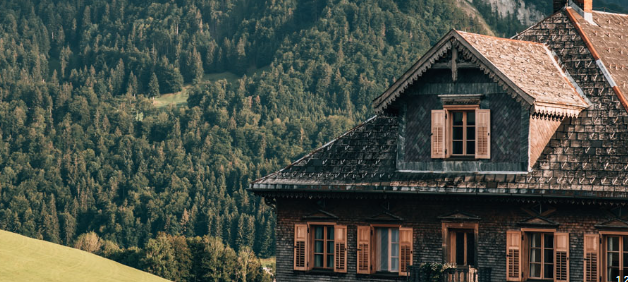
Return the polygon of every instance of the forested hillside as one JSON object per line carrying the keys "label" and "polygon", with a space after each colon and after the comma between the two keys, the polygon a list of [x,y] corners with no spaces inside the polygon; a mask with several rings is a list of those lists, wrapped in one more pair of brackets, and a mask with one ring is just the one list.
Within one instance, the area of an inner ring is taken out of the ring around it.
{"label": "forested hillside", "polygon": [[[529,26],[541,20],[551,13],[553,8],[553,1],[545,0],[458,0],[462,2],[466,1],[473,5],[477,10],[479,14],[483,17],[494,33],[500,36],[509,37]],[[617,13],[628,13],[628,0],[593,0],[593,10]]]}
{"label": "forested hillside", "polygon": [[[369,103],[450,28],[485,33],[479,24],[456,6],[456,0],[181,0],[173,1],[106,0],[5,0],[0,2],[0,229],[73,246],[81,243],[77,238],[93,231],[108,249],[120,251],[105,253],[119,261],[133,262],[133,253],[167,252],[158,242],[171,248],[218,240],[240,253],[249,249],[262,258],[274,255],[274,216],[271,208],[245,190],[250,181],[277,170],[373,114]],[[189,95],[188,102],[158,109],[152,99],[184,89]],[[164,256],[134,266],[174,279]],[[192,237],[209,235],[203,239]]]}

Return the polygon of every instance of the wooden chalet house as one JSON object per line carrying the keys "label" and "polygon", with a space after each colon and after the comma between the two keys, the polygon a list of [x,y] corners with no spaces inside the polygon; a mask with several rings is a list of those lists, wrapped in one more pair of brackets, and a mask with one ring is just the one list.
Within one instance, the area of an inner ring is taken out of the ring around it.
{"label": "wooden chalet house", "polygon": [[445,36],[373,103],[377,115],[287,167],[253,182],[249,189],[276,207],[277,222],[276,231],[277,281],[377,281],[406,280],[411,270],[424,263],[449,263],[464,276],[461,281],[569,281],[601,282],[624,281],[628,270],[628,15],[592,11],[591,0],[575,3],[565,0],[554,0],[554,14],[510,39],[492,37],[453,30]]}

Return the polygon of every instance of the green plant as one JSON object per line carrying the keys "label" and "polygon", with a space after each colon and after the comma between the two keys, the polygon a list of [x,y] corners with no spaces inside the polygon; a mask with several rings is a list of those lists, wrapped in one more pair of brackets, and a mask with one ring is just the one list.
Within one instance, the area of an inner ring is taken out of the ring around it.
{"label": "green plant", "polygon": [[423,281],[434,282],[438,282],[442,281],[444,271],[451,268],[455,268],[455,265],[451,263],[444,263],[446,264],[438,263],[425,263],[420,266],[420,270],[423,278],[426,279]]}

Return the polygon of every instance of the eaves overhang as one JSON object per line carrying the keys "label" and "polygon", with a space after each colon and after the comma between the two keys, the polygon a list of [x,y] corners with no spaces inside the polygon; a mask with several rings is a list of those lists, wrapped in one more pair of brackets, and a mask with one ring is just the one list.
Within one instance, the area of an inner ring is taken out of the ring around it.
{"label": "eaves overhang", "polygon": [[333,189],[320,189],[316,186],[301,187],[297,185],[256,185],[255,189],[250,186],[249,190],[258,196],[278,198],[295,198],[322,199],[326,198],[353,199],[381,198],[386,199],[406,199],[411,196],[458,197],[490,197],[505,201],[514,201],[533,202],[542,201],[551,203],[564,202],[586,205],[600,203],[607,205],[625,205],[628,200],[628,191],[595,191],[544,189],[498,188],[486,188],[418,187],[364,186],[351,188],[338,186]]}

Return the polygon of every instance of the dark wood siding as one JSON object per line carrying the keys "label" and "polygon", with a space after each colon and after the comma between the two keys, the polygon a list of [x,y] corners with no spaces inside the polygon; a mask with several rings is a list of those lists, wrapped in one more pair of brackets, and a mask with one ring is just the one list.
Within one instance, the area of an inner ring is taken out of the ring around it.
{"label": "dark wood siding", "polygon": [[[418,81],[407,90],[407,94],[404,98],[400,116],[400,137],[403,141],[398,151],[398,169],[404,170],[433,171],[451,170],[462,171],[526,171],[528,164],[528,155],[529,111],[511,97],[496,83],[478,69],[464,69],[460,70],[458,82],[453,83],[450,70],[430,70]],[[431,130],[430,117],[431,110],[444,108],[441,99],[437,96],[443,94],[484,94],[479,107],[491,110],[491,159],[477,161],[455,162],[439,159],[432,159],[429,143]]]}
{"label": "dark wood siding", "polygon": [[[397,280],[393,278],[381,278],[376,276],[356,274],[357,258],[357,226],[372,223],[367,219],[383,212],[382,206],[390,206],[391,213],[404,219],[401,226],[414,228],[413,261],[415,265],[428,262],[443,262],[442,235],[442,220],[437,217],[461,211],[480,217],[479,224],[477,255],[478,267],[492,267],[492,281],[506,281],[506,230],[522,228],[517,224],[532,217],[521,208],[533,205],[528,203],[506,202],[470,197],[427,197],[413,196],[404,200],[327,200],[324,210],[337,216],[337,223],[347,225],[348,250],[347,255],[348,272],[344,274],[335,273],[318,274],[292,270],[293,258],[294,224],[306,222],[303,217],[322,207],[316,205],[317,200],[277,199],[277,281],[355,281],[359,280],[378,281]],[[546,217],[559,224],[555,227],[558,232],[570,233],[569,266],[570,281],[583,281],[584,258],[584,233],[596,232],[594,225],[607,221],[610,214],[607,207],[597,205],[565,204],[551,204],[557,210]]]}

